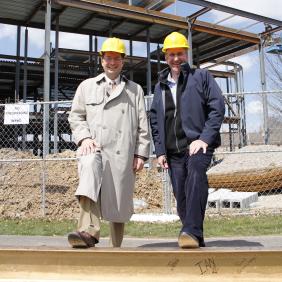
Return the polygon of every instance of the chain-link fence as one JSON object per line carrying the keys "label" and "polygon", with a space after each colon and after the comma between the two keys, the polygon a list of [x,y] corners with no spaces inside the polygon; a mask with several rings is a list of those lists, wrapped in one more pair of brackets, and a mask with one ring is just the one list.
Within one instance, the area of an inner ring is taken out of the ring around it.
{"label": "chain-link fence", "polygon": [[[78,183],[75,153],[76,147],[73,141],[67,118],[71,105],[70,100],[61,102],[27,103],[29,115],[27,124],[12,124],[13,120],[7,121],[7,104],[0,104],[0,216],[5,217],[34,217],[49,216],[55,218],[75,218],[78,213],[78,207],[74,194]],[[226,108],[226,117],[221,129],[222,141],[222,146],[216,150],[211,167],[208,172],[208,177],[210,186],[207,211],[212,213],[227,212],[278,212],[282,211],[282,150],[281,146],[282,138],[282,90],[273,92],[225,94]],[[175,213],[175,201],[172,194],[168,175],[157,166],[154,156],[154,149],[151,145],[151,155],[150,160],[143,171],[137,175],[135,198],[142,201],[142,205],[136,208],[141,211]],[[146,97],[146,108],[149,109],[153,97]]]}

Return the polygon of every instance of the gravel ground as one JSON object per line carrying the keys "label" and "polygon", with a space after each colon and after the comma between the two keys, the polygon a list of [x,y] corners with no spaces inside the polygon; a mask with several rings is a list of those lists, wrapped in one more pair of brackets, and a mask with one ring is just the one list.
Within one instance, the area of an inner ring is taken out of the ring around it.
{"label": "gravel ground", "polygon": [[238,150],[236,150],[236,154],[226,154],[221,156],[219,152],[218,156],[223,158],[222,162],[212,167],[208,172],[208,174],[215,174],[240,172],[249,171],[254,171],[270,169],[277,168],[282,168],[282,147],[273,145],[255,145],[253,146],[246,146]]}

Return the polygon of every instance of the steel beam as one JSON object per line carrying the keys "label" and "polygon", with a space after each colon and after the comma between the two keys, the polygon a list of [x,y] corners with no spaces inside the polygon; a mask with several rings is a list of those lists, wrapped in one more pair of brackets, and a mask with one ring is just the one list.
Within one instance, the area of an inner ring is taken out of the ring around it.
{"label": "steel beam", "polygon": [[[27,97],[27,65],[28,47],[28,30],[26,27],[25,32],[24,50],[24,71],[23,88],[23,101],[25,104]],[[24,126],[23,124],[22,142],[22,149],[25,150],[26,148],[26,142],[27,138],[26,129],[26,123]]]}
{"label": "steel beam", "polygon": [[14,96],[15,102],[17,102],[19,101],[20,89],[20,57],[21,39],[21,26],[17,26],[17,38],[16,45],[17,43],[16,52],[17,57],[16,61],[16,65],[15,80],[15,98]]}
{"label": "steel beam", "polygon": [[[245,41],[252,42],[259,45],[259,38],[256,34],[245,32],[238,33],[238,31],[233,29],[223,27],[214,25],[204,22],[197,21],[192,24],[192,30],[206,33],[211,34],[228,38],[232,38]],[[142,22],[140,21],[135,21],[131,19],[132,22],[138,22],[144,24],[144,27],[135,33],[130,35],[115,33],[113,35],[121,38],[131,40],[135,35],[134,41],[146,41],[146,37],[136,36],[140,33],[148,28],[148,26],[153,26],[155,23],[146,23],[145,18]],[[66,32],[84,34],[88,35],[93,33],[93,30],[83,28],[75,31],[75,28],[61,25],[59,30],[62,32]],[[177,25],[178,26],[165,24],[173,29],[180,30],[187,30],[187,23],[184,18],[181,18],[181,25],[179,21]],[[23,21],[3,18],[0,18],[0,22],[6,24],[19,25],[23,25]],[[29,27],[44,29],[45,28],[43,23],[33,22],[28,25]],[[100,36],[105,36],[105,34],[99,31],[95,31],[95,35]],[[151,38],[151,43],[160,43],[155,39]],[[55,30],[55,25],[52,25],[52,30]],[[121,16],[127,17],[127,15],[125,14]]]}
{"label": "steel beam", "polygon": [[200,32],[204,32],[206,33],[224,37],[229,38],[246,41],[251,42],[255,44],[259,44],[260,40],[259,38],[260,37],[255,34],[247,32],[240,32],[240,33],[236,30],[229,28],[223,27],[200,21],[197,21],[192,24],[192,30]]}
{"label": "steel beam", "polygon": [[282,26],[282,21],[263,16],[248,12],[222,5],[208,1],[204,0],[180,0],[180,1],[208,8],[235,15],[251,19],[253,20],[271,24],[278,26]]}
{"label": "steel beam", "polygon": [[159,44],[157,46],[157,72],[159,73],[161,71],[160,62],[160,54],[161,50]]}
{"label": "steel beam", "polygon": [[[56,23],[55,42],[55,62],[54,81],[54,101],[58,101],[58,85],[59,65],[59,15],[56,19]],[[56,103],[54,106],[54,153],[57,153],[58,151],[58,106]]]}
{"label": "steel beam", "polygon": [[261,36],[266,36],[266,35],[274,33],[279,31],[282,30],[282,26],[278,27],[277,27],[266,31],[261,33]]}
{"label": "steel beam", "polygon": [[154,24],[149,24],[151,25],[146,25],[132,34],[130,34],[130,38],[132,39],[140,33],[143,33],[141,32],[145,31],[153,25]]}
{"label": "steel beam", "polygon": [[[150,281],[159,282],[185,282],[189,281],[198,282],[202,281],[215,282],[221,281],[230,282],[234,281],[247,282],[262,282],[269,281],[276,282],[281,281],[282,269],[282,250],[269,249],[263,250],[246,248],[223,250],[219,248],[200,250],[181,250],[169,247],[157,247],[158,244],[151,244],[151,248],[105,248],[96,247],[92,249],[82,250],[60,249],[37,249],[33,248],[19,249],[0,249],[0,277],[6,281],[21,281],[25,280],[32,281],[68,281],[72,282],[87,281],[146,282]],[[164,244],[159,242],[159,246]]]}
{"label": "steel beam", "polygon": [[151,95],[151,60],[150,43],[150,29],[147,29],[147,84],[146,82],[147,88],[147,95]]}
{"label": "steel beam", "polygon": [[24,22],[23,26],[27,26],[35,15],[41,8],[42,6],[43,8],[44,1],[40,1],[34,8],[24,21]]}
{"label": "steel beam", "polygon": [[[246,43],[248,44],[240,44],[242,45],[234,44],[233,47],[225,51],[220,51],[219,49],[218,53],[216,50],[213,54],[210,54],[201,58],[201,63],[212,62],[210,61],[216,60],[221,55],[220,60],[223,61],[222,57],[223,58],[224,58],[228,57],[230,53],[235,54],[240,54],[240,51],[244,51],[244,49],[253,50],[252,48],[250,49],[247,48],[252,47],[253,47],[251,43]],[[255,51],[255,48],[254,49]]]}
{"label": "steel beam", "polygon": [[[269,133],[268,118],[268,106],[267,95],[262,95],[263,113],[263,119],[264,139],[264,143],[267,144],[269,143],[269,137],[270,131]],[[259,49],[260,69],[260,76],[262,92],[267,90],[266,85],[265,62],[264,55],[264,50],[263,39],[261,39],[261,44],[259,45]]]}
{"label": "steel beam", "polygon": [[201,9],[198,11],[188,16],[188,17],[190,21],[194,20],[198,17],[210,11],[212,9],[210,8],[204,8],[202,9]]}
{"label": "steel beam", "polygon": [[95,54],[94,61],[95,65],[94,70],[94,76],[97,76],[98,72],[98,64],[99,60],[98,53],[98,39],[96,35],[94,41]]}
{"label": "steel beam", "polygon": [[99,15],[95,12],[92,13],[88,15],[89,16],[83,18],[75,27],[74,29],[78,31],[89,22],[96,16]]}
{"label": "steel beam", "polygon": [[[48,102],[50,98],[50,43],[50,38],[51,16],[51,0],[46,0],[45,25],[45,40],[44,61],[44,102]],[[43,107],[44,120],[43,123],[43,156],[45,159],[46,155],[49,153],[49,104],[45,103]]]}
{"label": "steel beam", "polygon": [[187,27],[188,35],[187,35],[189,47],[188,50],[188,62],[191,67],[193,66],[193,52],[192,37],[192,33],[191,24],[188,18],[187,22],[188,28]]}
{"label": "steel beam", "polygon": [[58,18],[67,8],[68,7],[63,7],[63,8],[59,10],[55,13],[51,19],[51,23],[55,21],[57,17]]}
{"label": "steel beam", "polygon": [[[128,21],[127,19],[124,19],[119,21],[113,25],[112,26],[112,31],[114,31],[114,29],[118,28],[120,26],[124,23]],[[106,32],[106,30],[102,31],[105,32]]]}
{"label": "steel beam", "polygon": [[131,39],[129,42],[129,46],[130,62],[130,80],[133,80],[134,79],[133,74],[132,65],[133,67],[133,59],[132,61],[133,53],[133,42]]}
{"label": "steel beam", "polygon": [[89,77],[93,77],[94,72],[93,71],[93,35],[89,35]]}
{"label": "steel beam", "polygon": [[159,24],[174,27],[183,28],[183,18],[176,16],[159,12],[128,5],[109,1],[99,1],[91,2],[83,0],[82,1],[74,0],[54,0],[54,2],[60,5],[72,7],[100,13],[110,16],[121,17],[125,17],[133,20],[137,22],[145,22],[155,24]]}
{"label": "steel beam", "polygon": [[25,35],[24,50],[24,73],[23,90],[23,100],[24,104],[26,102],[27,92],[27,64],[28,48],[28,30],[26,27],[25,31]]}
{"label": "steel beam", "polygon": [[237,51],[232,50],[234,51],[234,52],[230,54],[224,54],[219,58],[213,61],[218,64],[219,64],[229,60],[236,57],[243,55],[247,53],[252,52],[258,49],[258,45],[253,45]]}

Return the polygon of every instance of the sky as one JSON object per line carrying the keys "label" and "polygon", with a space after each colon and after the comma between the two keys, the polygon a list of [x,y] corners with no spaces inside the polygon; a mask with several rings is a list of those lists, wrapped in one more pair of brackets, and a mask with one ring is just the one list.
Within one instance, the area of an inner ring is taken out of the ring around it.
{"label": "sky", "polygon": [[[276,19],[282,20],[282,1],[278,0],[209,0],[212,2],[224,5]],[[242,64],[244,72],[244,91],[261,91],[259,64],[259,60],[258,51],[253,52],[230,60]],[[0,54],[16,55],[16,26],[0,24]],[[89,45],[88,40],[88,36],[64,33],[60,33],[60,48],[65,48],[87,50]],[[28,56],[33,57],[39,57],[43,54],[44,44],[44,34],[42,30],[29,28],[29,51]],[[200,8],[180,1],[176,1],[176,3],[165,9],[164,12],[174,14],[181,16],[188,16]],[[237,16],[220,23],[225,26],[240,29],[254,23],[254,21]],[[247,103],[247,114],[254,117],[261,114],[262,110],[262,105],[261,100],[252,96]],[[197,19],[213,23],[217,23],[230,15],[214,10]],[[133,49],[135,55],[145,56],[144,52],[146,44],[136,42]],[[257,33],[263,31],[264,27],[260,23],[246,30]],[[23,56],[24,28],[22,28],[22,47],[21,54]],[[51,34],[51,40],[54,47],[54,31]],[[101,46],[103,39],[98,39],[98,47]],[[258,128],[259,121],[253,126]]]}

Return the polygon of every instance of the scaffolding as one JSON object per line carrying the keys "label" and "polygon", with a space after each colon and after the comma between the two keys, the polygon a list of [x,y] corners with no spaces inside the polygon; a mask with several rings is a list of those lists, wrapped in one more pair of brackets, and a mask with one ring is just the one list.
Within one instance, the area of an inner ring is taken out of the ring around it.
{"label": "scaffolding", "polygon": [[[50,137],[50,121],[54,126],[53,136],[59,136],[59,131],[58,108],[50,109],[48,101],[71,100],[79,83],[86,78],[95,76],[102,71],[98,56],[98,44],[101,37],[116,36],[128,41],[129,53],[125,60],[124,73],[142,86],[146,94],[150,96],[153,92],[153,87],[157,80],[157,73],[166,66],[163,55],[160,51],[160,45],[167,34],[173,31],[178,31],[188,36],[190,45],[189,54],[190,64],[201,68],[206,62],[211,64],[208,68],[214,76],[226,80],[226,92],[244,92],[242,66],[228,61],[235,57],[256,50],[260,51],[261,80],[262,90],[266,89],[263,50],[266,37],[282,29],[282,21],[261,16],[202,0],[180,0],[198,7],[197,11],[184,17],[164,13],[159,11],[176,1],[102,1],[70,0],[1,0],[0,5],[0,23],[17,25],[17,37],[16,56],[0,54],[0,99],[2,103],[45,101],[40,112],[43,122],[44,144],[43,153],[47,154],[50,149],[49,143]],[[246,144],[245,104],[244,97],[239,95],[229,96],[225,99],[227,110],[227,114],[224,121],[228,126],[230,149],[234,149],[235,145],[241,147]],[[87,35],[89,39],[89,51],[65,49],[60,48],[60,32],[68,32]],[[45,29],[45,46],[43,56],[39,58],[28,57],[29,36],[28,31],[29,27]],[[240,30],[223,27],[222,23],[237,15],[254,20],[253,24]],[[215,9],[231,15],[215,23],[204,22],[198,19]],[[134,46],[135,42],[143,42],[145,57],[134,56]],[[257,24],[268,25],[259,35],[246,31],[251,26]],[[267,99],[263,103],[265,114],[264,126],[265,136],[265,145],[268,141],[269,133],[267,122]],[[20,56],[21,44],[21,30],[25,27],[24,48],[24,56]],[[50,36],[51,30],[55,31],[55,46],[50,48]],[[227,66],[223,72],[210,69],[219,65]],[[234,133],[239,134],[239,144],[235,144]]]}

